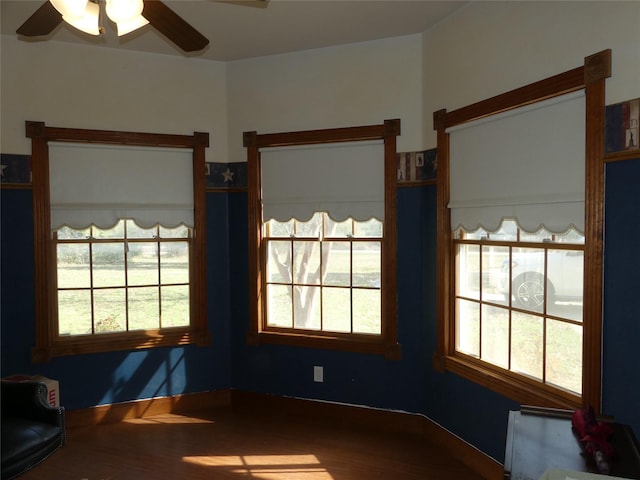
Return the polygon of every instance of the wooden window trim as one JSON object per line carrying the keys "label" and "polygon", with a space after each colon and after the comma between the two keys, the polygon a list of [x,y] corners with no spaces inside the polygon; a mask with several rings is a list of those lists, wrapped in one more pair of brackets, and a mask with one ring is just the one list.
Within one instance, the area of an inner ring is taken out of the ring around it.
{"label": "wooden window trim", "polygon": [[[269,343],[377,354],[381,354],[390,359],[400,359],[401,349],[397,337],[397,306],[396,302],[397,280],[397,244],[396,207],[397,199],[395,183],[396,171],[396,138],[400,133],[400,119],[393,119],[377,125],[269,134],[244,133],[244,145],[247,149],[248,169],[249,264],[249,299],[250,324],[247,340],[250,345]],[[382,297],[382,335],[342,334],[302,330],[267,328],[263,312],[266,300],[264,293],[264,282],[262,268],[263,249],[261,203],[261,173],[260,152],[261,148],[363,141],[384,140],[384,179],[385,217],[383,225],[382,258],[381,272],[384,286]]]}
{"label": "wooden window trim", "polygon": [[[611,76],[611,49],[585,57],[583,66],[571,70],[450,112],[445,109],[434,112],[434,128],[437,132],[438,158],[437,197],[437,273],[438,283],[437,300],[437,348],[433,358],[434,369],[441,372],[450,371],[521,403],[563,408],[574,408],[592,406],[598,414],[601,410],[601,386],[602,293],[604,212],[605,118],[605,79]],[[454,263],[452,257],[452,236],[448,204],[450,192],[449,149],[449,136],[445,130],[450,127],[582,89],[586,95],[585,152],[585,247],[583,322],[583,382],[581,399],[552,388],[548,389],[500,369],[494,369],[485,362],[480,362],[455,351],[454,284]]]}
{"label": "wooden window trim", "polygon": [[[178,135],[49,127],[43,122],[26,121],[26,137],[31,138],[32,148],[31,164],[32,174],[34,229],[35,301],[36,343],[32,350],[32,363],[46,362],[57,356],[149,348],[159,346],[170,346],[190,344],[205,345],[210,344],[210,335],[207,328],[206,301],[206,269],[205,254],[206,250],[205,179],[205,150],[209,145],[209,133],[196,132],[192,135]],[[194,216],[193,261],[190,269],[192,277],[191,294],[191,323],[189,327],[106,334],[96,336],[58,337],[54,302],[55,270],[52,266],[54,257],[51,245],[51,231],[48,145],[49,141],[81,143],[94,143],[114,145],[129,145],[145,147],[185,148],[193,150]]]}

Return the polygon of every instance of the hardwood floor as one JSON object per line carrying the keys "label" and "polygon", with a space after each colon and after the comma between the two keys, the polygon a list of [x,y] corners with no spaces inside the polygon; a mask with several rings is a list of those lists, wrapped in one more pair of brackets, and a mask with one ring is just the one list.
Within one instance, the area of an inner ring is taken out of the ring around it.
{"label": "hardwood floor", "polygon": [[22,476],[20,480],[63,480],[234,479],[248,478],[270,480],[367,480],[374,479],[407,480],[417,479],[482,480],[480,476],[458,461],[440,446],[433,445],[417,434],[383,431],[353,423],[311,419],[295,415],[271,414],[227,408],[218,408],[206,411],[192,412],[188,415],[168,414],[96,426],[69,428],[67,444],[44,462]]}

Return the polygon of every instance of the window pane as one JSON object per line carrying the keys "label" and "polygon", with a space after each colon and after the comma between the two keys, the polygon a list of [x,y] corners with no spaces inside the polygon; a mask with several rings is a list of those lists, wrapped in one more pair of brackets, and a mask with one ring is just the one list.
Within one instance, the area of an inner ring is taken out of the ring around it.
{"label": "window pane", "polygon": [[189,227],[182,225],[174,228],[166,228],[159,225],[159,234],[161,238],[187,238],[191,235],[189,234],[190,230]]}
{"label": "window pane", "polygon": [[546,293],[545,290],[544,271],[545,261],[545,251],[541,248],[513,248],[511,269],[513,306],[519,308],[535,312],[541,312],[544,306]]}
{"label": "window pane", "polygon": [[58,313],[59,335],[80,335],[92,333],[91,310],[91,295],[89,290],[72,290],[70,291],[62,291],[58,292]]}
{"label": "window pane", "polygon": [[542,317],[518,312],[512,312],[512,321],[511,370],[515,372],[520,373],[542,380],[543,366],[543,321]]}
{"label": "window pane", "polygon": [[506,295],[502,288],[504,271],[509,261],[509,247],[489,246],[482,246],[482,300],[503,305],[508,305],[508,289]]}
{"label": "window pane", "polygon": [[143,288],[133,288],[129,289],[128,297],[129,319],[129,330],[152,329],[159,328],[160,323],[159,306],[159,289],[156,287],[147,287]]}
{"label": "window pane", "polygon": [[166,242],[160,244],[161,266],[161,284],[189,283],[189,253],[188,242]]}
{"label": "window pane", "polygon": [[68,239],[75,240],[82,239],[82,240],[90,238],[90,228],[83,229],[81,230],[77,230],[66,226],[59,228],[56,232],[58,240],[70,240]]}
{"label": "window pane", "polygon": [[382,238],[383,234],[383,225],[381,221],[374,219],[372,219],[365,222],[354,222],[354,237],[359,238]]}
{"label": "window pane", "polygon": [[324,215],[325,221],[324,237],[351,237],[353,234],[353,220],[349,219],[341,222],[336,222],[327,215]]}
{"label": "window pane", "polygon": [[457,292],[458,295],[473,299],[480,300],[480,250],[478,245],[460,245],[458,252],[458,259]]}
{"label": "window pane", "polygon": [[549,314],[582,322],[584,255],[582,251],[568,250],[549,250],[547,255],[548,261],[547,272],[549,301],[547,308]]}
{"label": "window pane", "polygon": [[93,283],[95,287],[125,286],[124,253],[124,243],[107,243],[105,244],[93,244]]}
{"label": "window pane", "polygon": [[189,288],[188,284],[178,286],[161,287],[161,327],[164,328],[182,326],[188,326],[190,323],[190,311]]}
{"label": "window pane", "polygon": [[294,221],[293,219],[286,222],[279,222],[275,220],[271,220],[265,224],[267,227],[267,237],[283,237],[290,238],[294,233]]}
{"label": "window pane", "polygon": [[323,284],[333,286],[350,286],[351,279],[350,270],[351,267],[350,262],[350,249],[351,243],[347,241],[341,242],[323,242],[322,247]]}
{"label": "window pane", "polygon": [[379,288],[381,284],[381,244],[378,242],[355,242],[353,245],[353,262],[352,285],[355,287],[374,287]]}
{"label": "window pane", "polygon": [[294,283],[310,285],[308,284],[320,285],[320,253],[319,242],[309,241],[294,241],[293,279]]}
{"label": "window pane", "polygon": [[94,238],[101,239],[120,239],[124,238],[125,232],[124,226],[125,224],[123,220],[120,220],[114,227],[107,229],[101,229],[97,227],[92,227],[92,234]]}
{"label": "window pane", "polygon": [[487,237],[492,240],[511,241],[517,241],[518,237],[518,228],[517,224],[514,220],[504,218],[499,228],[496,232],[491,232],[487,233]]}
{"label": "window pane", "polygon": [[350,289],[346,288],[323,288],[322,292],[323,312],[323,330],[337,332],[351,332],[351,310]]}
{"label": "window pane", "polygon": [[481,228],[474,231],[465,231],[461,228],[454,231],[454,238],[459,239],[478,240],[487,239],[488,235],[487,231]]}
{"label": "window pane", "polygon": [[58,288],[90,288],[91,277],[89,259],[89,244],[57,244],[57,274]]}
{"label": "window pane", "polygon": [[508,309],[500,308],[487,305],[482,305],[481,338],[481,359],[504,368],[508,368],[509,350],[509,313]]}
{"label": "window pane", "polygon": [[319,330],[321,326],[320,297],[320,287],[300,286],[293,287],[294,295],[294,327],[298,328]]}
{"label": "window pane", "polygon": [[544,228],[536,232],[528,232],[521,230],[520,235],[520,241],[541,243],[551,241],[552,234]]}
{"label": "window pane", "polygon": [[584,235],[575,229],[572,228],[566,232],[561,234],[554,234],[554,241],[560,243],[564,243],[577,244],[584,245]]}
{"label": "window pane", "polygon": [[113,289],[98,290],[94,291],[94,311],[95,333],[105,333],[122,331],[126,331],[126,303],[125,288]]}
{"label": "window pane", "polygon": [[148,228],[144,228],[140,227],[132,220],[126,220],[126,234],[127,238],[155,238],[157,235],[157,227]]}
{"label": "window pane", "polygon": [[352,289],[353,301],[353,329],[354,333],[362,333],[381,334],[381,290],[357,289]]}
{"label": "window pane", "polygon": [[291,251],[292,243],[289,241],[269,241],[267,245],[268,250],[267,273],[267,282],[290,283],[291,281],[291,271],[292,267],[291,262]]}
{"label": "window pane", "polygon": [[546,378],[547,382],[580,394],[582,383],[582,327],[580,326],[552,320],[547,320],[547,349]]}
{"label": "window pane", "polygon": [[456,350],[461,352],[478,357],[480,356],[480,304],[465,300],[458,299],[456,305]]}
{"label": "window pane", "polygon": [[310,237],[319,238],[322,228],[322,222],[323,214],[318,212],[307,222],[295,222],[296,227],[295,234],[298,237]]}
{"label": "window pane", "polygon": [[292,288],[288,285],[267,285],[267,321],[268,325],[272,326],[293,327],[292,294]]}
{"label": "window pane", "polygon": [[128,284],[133,286],[142,285],[157,285],[159,281],[158,272],[158,244],[149,242],[139,243],[131,243],[128,244],[128,254],[127,252],[128,267],[127,276]]}

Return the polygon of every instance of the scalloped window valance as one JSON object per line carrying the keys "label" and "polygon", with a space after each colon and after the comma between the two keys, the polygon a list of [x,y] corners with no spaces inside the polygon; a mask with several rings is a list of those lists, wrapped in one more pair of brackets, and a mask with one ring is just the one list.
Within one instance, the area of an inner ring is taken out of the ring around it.
{"label": "scalloped window valance", "polygon": [[327,212],[333,220],[340,221],[350,217],[357,220],[384,219],[384,142],[380,141],[335,143],[297,147],[267,148],[260,149],[263,220],[289,221],[292,217],[303,222],[310,219],[315,212]]}
{"label": "scalloped window valance", "polygon": [[49,142],[51,217],[51,228],[56,229],[65,226],[80,229],[93,225],[103,228],[110,228],[123,218],[132,219],[141,227],[149,227],[159,224],[168,228],[180,225],[193,226],[194,216],[193,172],[193,154],[191,149],[92,144],[81,144],[66,142]]}
{"label": "scalloped window valance", "polygon": [[450,134],[450,193],[451,225],[454,230],[462,226],[467,231],[473,231],[481,227],[488,231],[496,231],[504,218],[514,218],[524,231],[537,232],[542,226],[555,233],[564,232],[572,226],[584,232],[585,164],[585,96],[582,90],[459,125],[446,131]]}

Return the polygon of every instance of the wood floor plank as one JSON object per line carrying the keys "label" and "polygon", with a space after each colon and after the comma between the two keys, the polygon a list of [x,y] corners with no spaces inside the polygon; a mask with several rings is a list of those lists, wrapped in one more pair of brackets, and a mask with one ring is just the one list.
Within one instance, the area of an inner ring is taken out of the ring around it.
{"label": "wood floor plank", "polygon": [[187,415],[167,414],[144,418],[127,420],[119,423],[69,429],[67,444],[44,462],[22,476],[21,480],[75,480],[208,479],[319,480],[369,480],[374,479],[407,480],[428,479],[483,480],[479,476],[440,447],[429,443],[423,436],[406,433],[383,431],[361,425],[304,418],[293,415],[238,411],[228,408],[216,408]]}

